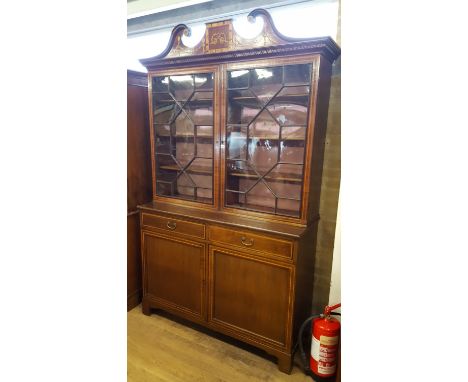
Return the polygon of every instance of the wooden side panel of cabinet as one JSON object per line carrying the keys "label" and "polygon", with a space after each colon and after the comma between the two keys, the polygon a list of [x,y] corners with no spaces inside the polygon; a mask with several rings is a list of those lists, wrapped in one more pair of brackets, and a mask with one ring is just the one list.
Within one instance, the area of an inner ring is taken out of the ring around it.
{"label": "wooden side panel of cabinet", "polygon": [[139,215],[135,213],[127,216],[127,311],[132,309],[140,303],[142,294],[141,277],[140,246],[140,234]]}
{"label": "wooden side panel of cabinet", "polygon": [[143,285],[144,303],[154,307],[162,307],[201,321],[205,315],[204,291],[205,279],[205,245],[183,239],[166,237],[161,235],[144,231],[142,235],[143,239],[143,266],[145,277]]}
{"label": "wooden side panel of cabinet", "polygon": [[140,304],[142,291],[141,280],[140,235],[137,205],[145,203],[151,200],[151,180],[148,111],[147,79],[145,74],[131,71],[127,71],[127,78],[127,311]]}
{"label": "wooden side panel of cabinet", "polygon": [[319,214],[320,196],[322,180],[323,165],[326,133],[331,80],[331,76],[332,64],[325,58],[321,55],[320,59],[319,74],[320,81],[318,83],[316,97],[316,109],[314,119],[314,126],[312,144],[308,146],[311,152],[309,155],[311,165],[310,168],[310,176],[305,183],[308,188],[306,197],[309,199],[308,206],[308,221],[313,221]]}
{"label": "wooden side panel of cabinet", "polygon": [[292,311],[293,268],[289,265],[266,261],[241,253],[215,247],[211,247],[210,254],[210,298],[209,321],[250,337],[260,342],[286,349],[290,348],[290,322]]}
{"label": "wooden side panel of cabinet", "polygon": [[312,314],[311,309],[313,298],[314,270],[315,260],[315,254],[316,240],[318,221],[315,221],[310,225],[305,233],[299,241],[296,268],[296,287],[294,313],[293,334],[293,343],[296,342],[300,327],[305,320]]}
{"label": "wooden side panel of cabinet", "polygon": [[146,74],[128,71],[127,99],[127,212],[131,213],[136,210],[137,205],[152,201],[151,184],[151,165],[149,121],[148,112],[148,98],[147,79]]}

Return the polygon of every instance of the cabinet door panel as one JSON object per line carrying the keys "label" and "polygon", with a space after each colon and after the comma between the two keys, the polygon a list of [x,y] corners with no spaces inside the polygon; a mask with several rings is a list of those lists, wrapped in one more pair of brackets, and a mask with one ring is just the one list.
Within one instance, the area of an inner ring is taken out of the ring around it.
{"label": "cabinet door panel", "polygon": [[162,300],[163,304],[169,304],[176,309],[202,317],[204,311],[203,296],[205,260],[205,245],[175,238],[173,239],[144,232],[144,256],[145,278],[144,293],[152,298]]}
{"label": "cabinet door panel", "polygon": [[159,196],[188,200],[208,204],[213,204],[214,170],[213,140],[214,136],[214,72],[194,73],[178,75],[164,75],[152,77],[152,116],[154,136],[155,174],[155,193]]}
{"label": "cabinet door panel", "polygon": [[312,63],[290,65],[228,70],[227,74],[225,139],[226,143],[225,158],[225,206],[278,215],[283,215],[297,218],[301,216],[302,188],[304,177],[305,145],[307,134],[311,86]]}
{"label": "cabinet door panel", "polygon": [[291,311],[292,277],[293,270],[290,266],[271,263],[251,258],[234,252],[212,247],[210,251],[210,312],[209,319],[214,322],[251,336],[260,338],[284,347],[290,346],[289,340]]}

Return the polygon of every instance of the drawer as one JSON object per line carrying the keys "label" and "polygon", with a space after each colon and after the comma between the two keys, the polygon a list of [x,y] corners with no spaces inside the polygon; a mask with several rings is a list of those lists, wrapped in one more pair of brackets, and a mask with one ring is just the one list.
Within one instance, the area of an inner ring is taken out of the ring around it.
{"label": "drawer", "polygon": [[142,213],[142,228],[156,228],[164,231],[177,233],[204,239],[205,237],[205,225],[203,224],[167,217]]}
{"label": "drawer", "polygon": [[292,259],[293,255],[293,243],[289,241],[278,239],[268,236],[256,233],[255,234],[248,231],[240,231],[233,229],[229,229],[216,226],[209,226],[209,239],[214,242],[227,244],[246,249],[249,249],[268,253]]}

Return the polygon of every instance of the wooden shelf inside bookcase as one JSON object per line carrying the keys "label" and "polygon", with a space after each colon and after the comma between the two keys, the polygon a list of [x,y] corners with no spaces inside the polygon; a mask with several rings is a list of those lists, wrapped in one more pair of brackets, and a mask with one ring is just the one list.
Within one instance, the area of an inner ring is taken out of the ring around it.
{"label": "wooden shelf inside bookcase", "polygon": [[[203,167],[197,167],[191,166],[190,168],[186,170],[187,172],[195,174],[208,175],[212,175],[213,171],[210,169]],[[173,171],[181,171],[179,167],[176,165],[159,165],[160,169],[168,170]]]}
{"label": "wooden shelf inside bookcase", "polygon": [[[290,94],[288,95],[283,95],[274,97],[274,101],[287,101],[291,99],[294,100],[294,99],[303,98],[308,98],[310,94]],[[257,100],[258,98],[254,96],[235,96],[228,99],[232,100]]]}
{"label": "wooden shelf inside bookcase", "polygon": [[[273,97],[275,101],[285,101],[298,99],[303,98],[308,98],[310,94],[291,94],[289,95],[285,95]],[[258,98],[254,96],[237,96],[229,98],[236,101],[241,100],[257,100]],[[213,102],[213,98],[201,98],[197,99],[192,99],[187,103],[206,102]],[[173,103],[175,99],[158,99],[158,102],[165,103]],[[178,100],[176,101],[182,104],[186,103],[186,100]],[[157,97],[157,95],[153,94],[153,97]],[[235,88],[230,91],[236,90]]]}
{"label": "wooden shelf inside bookcase", "polygon": [[[302,182],[302,178],[298,178],[287,176],[286,174],[276,173],[274,173],[280,175],[278,176],[267,176],[263,178],[267,181],[279,181],[291,183],[300,183]],[[254,173],[242,173],[230,172],[229,175],[232,176],[243,178],[253,178],[255,179],[259,177]]]}
{"label": "wooden shelf inside bookcase", "polygon": [[[288,176],[280,173],[275,173],[280,176],[266,176],[264,179],[268,181],[281,181],[291,183],[301,183],[303,179]],[[208,175],[212,175],[212,170],[202,167],[191,167],[185,171],[195,174]],[[255,173],[242,173],[231,172],[229,175],[242,178],[259,178]],[[161,165],[159,169],[174,171],[181,171],[179,167],[175,165]]]}
{"label": "wooden shelf inside bookcase", "polygon": [[[182,105],[183,105],[186,103],[196,103],[207,102],[212,103],[213,101],[213,99],[195,99],[188,101],[184,100],[184,101],[177,100],[178,103]],[[163,103],[173,103],[176,102],[172,99],[157,99],[158,102]]]}
{"label": "wooden shelf inside bookcase", "polygon": [[[228,207],[244,209],[250,211],[260,211],[268,213],[272,213],[275,209],[272,207],[268,207],[255,204],[249,204],[243,203],[241,204],[229,204]],[[297,216],[297,211],[284,209],[277,209],[277,213],[280,215],[289,216]]]}
{"label": "wooden shelf inside bookcase", "polygon": [[[249,136],[249,139],[267,140],[276,141],[280,140],[278,136],[258,135],[253,136]],[[282,137],[280,141],[305,141],[305,137],[301,136],[290,136],[286,137]],[[172,137],[179,138],[191,138],[195,136],[194,134],[177,134]],[[197,138],[212,139],[213,137],[212,135],[204,134],[197,134]],[[161,134],[158,133],[157,136],[162,137],[169,138],[170,134],[165,133]],[[246,139],[246,137],[232,136],[231,135],[230,139]]]}
{"label": "wooden shelf inside bookcase", "polygon": [[[250,136],[249,134],[249,139],[268,140],[274,141],[278,141],[280,140],[278,136],[258,135]],[[305,141],[305,137],[294,136],[290,136],[288,137],[283,137],[282,136],[281,141]],[[230,139],[237,139],[241,140],[242,139],[246,139],[246,137],[236,136],[231,136]]]}
{"label": "wooden shelf inside bookcase", "polygon": [[[191,138],[196,136],[193,134],[181,134],[179,133],[172,137],[179,138]],[[210,139],[211,139],[214,137],[210,134],[197,134],[197,138]],[[170,136],[170,134],[166,134],[166,133],[161,134],[157,133],[157,136],[160,137],[165,137],[169,138]]]}

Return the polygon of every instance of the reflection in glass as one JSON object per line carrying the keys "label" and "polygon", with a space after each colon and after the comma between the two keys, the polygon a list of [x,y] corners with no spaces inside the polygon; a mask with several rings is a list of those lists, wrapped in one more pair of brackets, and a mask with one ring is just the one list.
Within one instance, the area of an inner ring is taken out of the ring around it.
{"label": "reflection in glass", "polygon": [[226,184],[225,197],[227,206],[288,216],[299,217],[301,212],[301,204],[305,149],[305,142],[307,131],[312,67],[310,63],[262,68],[228,71],[226,145]]}
{"label": "reflection in glass", "polygon": [[182,101],[186,101],[192,94],[194,90],[194,76],[190,75],[184,75],[180,76],[169,76],[169,92],[173,95],[175,100]]}
{"label": "reflection in glass", "polygon": [[156,161],[156,195],[172,197],[207,203],[213,203],[213,73],[200,73],[184,75],[152,77],[152,86],[154,137]]}
{"label": "reflection in glass", "polygon": [[227,126],[226,156],[227,159],[241,159],[246,160],[247,144],[247,126],[242,126],[238,125],[236,126]]}

